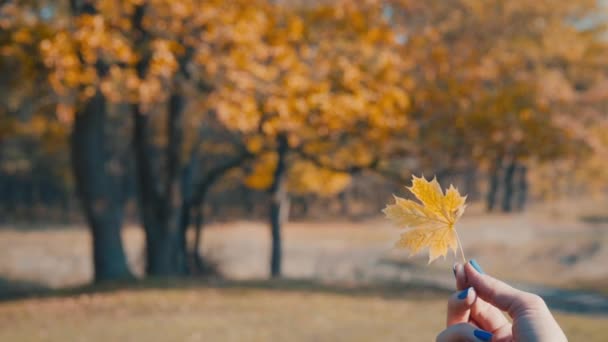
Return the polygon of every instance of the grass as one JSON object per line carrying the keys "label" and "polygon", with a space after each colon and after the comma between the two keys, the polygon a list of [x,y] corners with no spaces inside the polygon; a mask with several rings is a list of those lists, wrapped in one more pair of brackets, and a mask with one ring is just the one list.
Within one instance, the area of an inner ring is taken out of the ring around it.
{"label": "grass", "polygon": [[[92,279],[90,240],[87,231],[78,226],[27,228],[7,225],[0,227],[0,341],[344,341],[431,341],[444,325],[446,289],[454,285],[451,270],[452,260],[439,261],[429,266],[424,255],[413,259],[391,247],[399,232],[381,219],[361,222],[305,222],[288,224],[284,232],[284,272],[287,277],[309,280],[260,281],[267,273],[269,243],[267,226],[258,222],[234,222],[206,227],[203,243],[205,253],[217,259],[229,280],[148,281],[132,284],[80,287]],[[487,215],[469,211],[459,227],[467,257],[476,258],[489,273],[511,282],[608,293],[608,248],[608,224],[602,220],[578,220],[582,216],[563,217],[535,212],[511,215]],[[557,319],[573,341],[605,341],[608,334],[608,316],[556,312]],[[140,228],[132,227],[124,230],[124,241],[131,268],[140,276],[143,269],[143,235]]]}
{"label": "grass", "polygon": [[[250,281],[246,282],[194,282],[147,285],[128,288],[102,288],[98,291],[64,292],[59,296],[32,298],[0,303],[0,341],[230,341],[430,341],[443,328],[445,311],[445,295],[439,292],[413,288],[361,288],[339,287],[300,281]],[[572,341],[604,341],[608,333],[607,319],[563,314],[556,316]]]}

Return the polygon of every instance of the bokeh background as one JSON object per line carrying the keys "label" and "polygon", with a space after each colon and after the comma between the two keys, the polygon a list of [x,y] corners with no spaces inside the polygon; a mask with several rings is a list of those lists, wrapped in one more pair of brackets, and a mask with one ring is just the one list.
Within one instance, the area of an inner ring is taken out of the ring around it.
{"label": "bokeh background", "polygon": [[467,258],[475,258],[487,272],[545,298],[572,341],[605,341],[608,336],[608,71],[607,3],[596,0],[460,0],[438,1],[396,0],[203,0],[0,0],[0,341],[428,341],[443,328],[446,298],[454,289],[451,269],[455,255],[428,265],[425,255],[408,258],[408,252],[393,247],[401,232],[380,215],[393,194],[406,197],[412,175],[436,176],[444,187],[453,184],[469,197],[467,211],[458,226]]}

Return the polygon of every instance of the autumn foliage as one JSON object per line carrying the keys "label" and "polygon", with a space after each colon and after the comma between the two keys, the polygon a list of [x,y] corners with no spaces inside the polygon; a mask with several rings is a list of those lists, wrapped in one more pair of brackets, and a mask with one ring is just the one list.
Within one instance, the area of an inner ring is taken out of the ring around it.
{"label": "autumn foliage", "polygon": [[[566,174],[576,168],[579,189],[606,178],[606,143],[605,134],[606,51],[604,24],[596,14],[603,9],[596,1],[461,0],[443,1],[387,0],[284,1],[246,0],[127,0],[9,1],[0,4],[0,149],[13,149],[26,143],[40,146],[41,153],[2,159],[2,172],[12,176],[30,170],[51,168],[66,194],[74,187],[90,224],[98,252],[100,278],[129,277],[119,236],[125,203],[135,197],[146,236],[148,273],[160,275],[187,273],[202,263],[198,244],[208,192],[222,179],[230,179],[229,192],[239,186],[263,193],[273,238],[271,264],[272,275],[280,275],[281,225],[288,216],[290,198],[330,197],[341,193],[371,173],[401,183],[421,171],[463,184],[473,199],[483,192],[490,211],[500,206],[506,212],[525,206],[529,179],[540,180],[559,163]],[[451,188],[442,196],[459,199],[441,212],[428,209],[428,198],[419,193],[424,181],[416,178],[412,190],[426,207],[402,198],[386,212],[399,216],[397,210],[428,212],[428,217],[443,216],[441,231],[452,229],[463,199]],[[431,259],[456,246],[451,232],[446,244],[431,246]],[[554,188],[536,180],[535,195]],[[197,226],[194,246],[186,238],[193,225]],[[436,182],[427,183],[437,196],[441,192]]]}

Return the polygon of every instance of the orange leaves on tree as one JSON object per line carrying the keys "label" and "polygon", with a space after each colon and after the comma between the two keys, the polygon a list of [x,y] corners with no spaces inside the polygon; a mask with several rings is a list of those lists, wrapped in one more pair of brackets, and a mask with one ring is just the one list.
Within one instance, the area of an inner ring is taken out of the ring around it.
{"label": "orange leaves on tree", "polygon": [[425,247],[429,247],[429,263],[441,256],[445,257],[450,249],[456,254],[456,248],[460,247],[462,258],[466,262],[455,227],[456,223],[464,212],[466,196],[461,196],[457,189],[451,185],[444,193],[435,177],[430,183],[424,177],[418,178],[414,176],[412,187],[407,188],[421,203],[395,196],[395,204],[388,205],[383,211],[388,219],[401,228],[406,228],[396,246],[409,249],[412,255],[417,253]]}
{"label": "orange leaves on tree", "polygon": [[346,173],[336,172],[326,169],[318,167],[312,163],[307,161],[296,161],[289,171],[288,186],[290,192],[303,194],[312,193],[322,196],[330,196],[335,195],[346,188],[350,184],[351,176]]}
{"label": "orange leaves on tree", "polygon": [[269,189],[273,182],[273,174],[277,164],[278,158],[276,152],[268,152],[262,154],[257,158],[252,170],[247,176],[245,180],[245,184],[249,187],[253,189],[261,190],[265,190]]}
{"label": "orange leaves on tree", "polygon": [[152,44],[154,52],[150,64],[150,74],[170,78],[178,67],[177,59],[173,51],[175,50],[179,50],[179,46],[174,42],[162,39],[157,39]]}
{"label": "orange leaves on tree", "polygon": [[[225,125],[238,130],[246,130],[251,126],[238,121],[249,121],[250,116],[229,115],[231,111],[237,113],[245,103],[242,98],[255,98],[260,111],[251,111],[258,116],[271,116],[273,120],[265,120],[264,125],[271,138],[278,132],[297,132],[301,136],[310,136],[309,140],[314,139],[319,131],[343,132],[348,130],[357,131],[363,123],[373,131],[377,128],[389,128],[396,130],[402,128],[409,109],[407,90],[400,87],[406,58],[398,52],[400,47],[392,38],[392,29],[379,16],[380,6],[349,3],[341,3],[330,6],[319,5],[294,8],[287,6],[254,6],[242,4],[225,12],[224,21],[219,17],[209,19],[210,25],[197,56],[197,61],[215,86],[213,107],[218,107]],[[365,27],[361,31],[351,25],[354,19]],[[374,107],[379,109],[376,118],[371,118]],[[235,30],[244,22],[248,29]]]}

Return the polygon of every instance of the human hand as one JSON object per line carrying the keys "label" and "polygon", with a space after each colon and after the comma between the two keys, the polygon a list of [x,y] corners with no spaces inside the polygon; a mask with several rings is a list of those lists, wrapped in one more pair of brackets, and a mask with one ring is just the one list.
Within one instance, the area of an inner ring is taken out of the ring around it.
{"label": "human hand", "polygon": [[[437,342],[480,341],[517,342],[521,341],[530,342],[562,342],[568,340],[550,312],[542,298],[534,294],[518,290],[497,279],[486,275],[475,261],[471,261],[465,265],[456,264],[454,268],[457,286],[460,291],[453,294],[448,301],[447,328],[437,336]],[[513,319],[512,324],[503,314],[503,310]]]}

